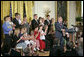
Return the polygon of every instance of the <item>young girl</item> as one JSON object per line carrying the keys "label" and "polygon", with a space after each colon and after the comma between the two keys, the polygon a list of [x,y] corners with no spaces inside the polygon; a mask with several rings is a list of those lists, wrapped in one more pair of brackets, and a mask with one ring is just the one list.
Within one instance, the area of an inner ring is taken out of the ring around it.
{"label": "young girl", "polygon": [[39,50],[40,45],[39,40],[40,42],[40,32],[38,30],[38,26],[36,26],[34,30],[34,35],[36,43],[36,49]]}
{"label": "young girl", "polygon": [[30,44],[32,44],[32,50],[35,51],[36,51],[36,41],[34,37],[34,33],[35,32],[31,31],[30,38],[32,38],[32,40],[30,40]]}
{"label": "young girl", "polygon": [[32,47],[32,53],[34,49],[35,51],[36,43],[34,39],[34,33],[32,31],[30,35],[28,35],[29,40],[25,40],[25,42],[27,45]]}
{"label": "young girl", "polygon": [[55,19],[53,17],[51,20],[51,25],[53,30],[55,31]]}
{"label": "young girl", "polygon": [[53,29],[53,25],[51,25],[50,30],[48,34],[48,36],[49,40],[48,38],[50,45],[49,45],[51,49],[53,45],[53,41],[55,37],[55,30]]}
{"label": "young girl", "polygon": [[45,37],[47,29],[46,27],[45,32],[41,29],[43,29],[43,25],[40,25],[40,30],[39,28],[40,36],[40,48],[41,52],[44,52],[45,46]]}

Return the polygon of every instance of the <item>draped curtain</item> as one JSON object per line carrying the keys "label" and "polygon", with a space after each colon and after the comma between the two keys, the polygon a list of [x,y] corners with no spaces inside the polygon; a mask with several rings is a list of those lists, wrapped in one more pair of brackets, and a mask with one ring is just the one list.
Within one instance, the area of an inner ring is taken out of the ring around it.
{"label": "draped curtain", "polygon": [[1,1],[1,20],[3,20],[4,16],[10,15],[9,14],[10,9],[10,5],[9,1]]}
{"label": "draped curtain", "polygon": [[28,19],[27,19],[29,23],[30,17],[32,21],[32,12],[33,2],[31,1],[1,1],[1,21],[2,19],[4,23],[4,21],[3,18],[8,15],[9,15],[10,11],[10,4],[11,2],[12,10],[12,17],[14,18],[15,17],[15,13],[18,13],[16,12],[20,13],[21,17],[21,21],[23,21],[23,10],[24,6],[23,8],[23,3],[25,3],[26,14]]}
{"label": "draped curtain", "polygon": [[32,10],[31,12],[33,5],[32,1],[27,1],[29,2],[25,1],[24,1],[26,9],[26,15],[28,19],[28,23],[31,19],[32,20],[33,15],[32,17]]}

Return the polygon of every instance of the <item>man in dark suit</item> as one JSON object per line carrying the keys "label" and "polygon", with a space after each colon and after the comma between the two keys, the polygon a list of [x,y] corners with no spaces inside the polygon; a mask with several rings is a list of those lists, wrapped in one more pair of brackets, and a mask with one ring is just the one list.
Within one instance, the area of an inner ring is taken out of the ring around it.
{"label": "man in dark suit", "polygon": [[32,30],[36,29],[35,28],[35,26],[39,26],[39,24],[37,18],[38,18],[37,14],[34,14],[34,18],[31,23],[32,27]]}
{"label": "man in dark suit", "polygon": [[20,26],[21,22],[20,18],[20,14],[19,13],[15,13],[15,18],[13,20],[14,25],[15,23],[15,28],[21,27]]}
{"label": "man in dark suit", "polygon": [[47,18],[44,23],[46,25],[50,25],[50,15],[47,15]]}
{"label": "man in dark suit", "polygon": [[46,45],[46,49],[44,50],[49,50],[50,48],[50,44],[48,43],[51,43],[51,40],[48,33],[49,33],[50,27],[51,26],[50,23],[51,25],[50,19],[50,15],[45,16],[48,18],[44,21],[44,25],[47,25],[48,27],[47,34],[45,35],[46,39],[45,41]]}
{"label": "man in dark suit", "polygon": [[51,24],[50,15],[47,15],[47,18],[44,22],[45,25],[48,25],[48,31],[47,34],[49,32]]}
{"label": "man in dark suit", "polygon": [[55,23],[56,34],[56,38],[59,38],[60,40],[60,44],[63,49],[64,42],[63,39],[63,32],[68,30],[67,29],[63,24],[62,21],[63,21],[61,16],[57,18],[59,19],[58,20],[56,24]]}

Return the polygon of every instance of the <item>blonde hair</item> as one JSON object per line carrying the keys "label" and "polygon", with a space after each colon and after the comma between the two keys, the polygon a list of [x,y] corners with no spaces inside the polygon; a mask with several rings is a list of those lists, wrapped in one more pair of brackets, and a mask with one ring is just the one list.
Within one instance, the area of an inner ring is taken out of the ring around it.
{"label": "blonde hair", "polygon": [[16,30],[15,28],[14,35],[17,35],[18,37],[19,33],[17,32],[21,30],[18,28]]}

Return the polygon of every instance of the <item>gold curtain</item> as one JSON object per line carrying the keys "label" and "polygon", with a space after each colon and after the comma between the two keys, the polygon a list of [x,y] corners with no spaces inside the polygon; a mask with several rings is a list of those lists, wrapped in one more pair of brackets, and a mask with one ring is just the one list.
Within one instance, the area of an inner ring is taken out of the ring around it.
{"label": "gold curtain", "polygon": [[19,1],[11,1],[12,7],[12,17],[14,18],[15,17],[15,13],[17,13],[17,2]]}
{"label": "gold curtain", "polygon": [[[10,6],[9,1],[1,1],[1,27],[4,21],[4,16],[10,15],[9,14],[9,12],[10,8],[9,10]],[[2,30],[2,26],[1,28],[1,36],[4,40],[4,35]]]}
{"label": "gold curtain", "polygon": [[[31,1],[26,1],[24,2],[25,4],[26,9],[26,13],[28,20],[27,18],[28,22],[31,20],[32,20],[33,16],[32,17],[32,12],[33,2]],[[30,19],[30,18],[31,18],[32,19]]]}
{"label": "gold curtain", "polygon": [[23,1],[18,1],[17,6],[18,4],[17,8],[17,12],[20,13],[21,17],[21,21],[23,21]]}
{"label": "gold curtain", "polygon": [[[9,12],[10,8],[9,10],[10,6],[9,1],[1,1],[1,19],[2,21],[4,17],[5,16],[9,15]],[[3,21],[3,22],[4,22],[5,21]]]}
{"label": "gold curtain", "polygon": [[3,18],[3,2],[1,0],[1,21]]}
{"label": "gold curtain", "polygon": [[32,12],[33,2],[32,1],[1,1],[1,20],[5,21],[3,19],[3,18],[8,15],[9,15],[10,11],[10,2],[11,2],[12,8],[12,17],[14,18],[15,17],[15,13],[18,13],[16,12],[20,13],[21,17],[21,21],[23,21],[23,2],[25,2],[26,12],[27,17],[28,19],[28,23],[29,21],[30,16],[32,20]]}
{"label": "gold curtain", "polygon": [[25,9],[26,7],[25,11],[26,9],[27,20],[27,22],[29,17],[28,12],[28,7],[27,9],[28,5],[27,7],[27,1],[23,2],[25,3]]}

